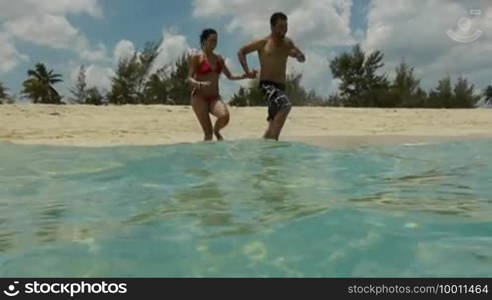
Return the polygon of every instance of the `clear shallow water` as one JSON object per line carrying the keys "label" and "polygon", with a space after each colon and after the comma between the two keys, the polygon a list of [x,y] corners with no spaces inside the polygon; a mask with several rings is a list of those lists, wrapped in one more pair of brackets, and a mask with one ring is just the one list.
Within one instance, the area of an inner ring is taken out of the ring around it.
{"label": "clear shallow water", "polygon": [[297,143],[252,141],[144,147],[120,147],[96,149],[0,144],[0,276],[81,276],[85,277],[168,276],[336,277],[367,276],[492,276],[492,140],[467,142],[344,149],[321,148]]}

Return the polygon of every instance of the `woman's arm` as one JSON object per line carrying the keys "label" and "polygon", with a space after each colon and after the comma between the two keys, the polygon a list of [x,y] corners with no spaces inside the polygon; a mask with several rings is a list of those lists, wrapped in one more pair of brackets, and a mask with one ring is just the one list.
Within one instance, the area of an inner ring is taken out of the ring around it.
{"label": "woman's arm", "polygon": [[197,55],[193,55],[190,57],[189,66],[189,72],[187,80],[187,82],[191,84],[193,88],[197,89],[210,85],[210,82],[206,81],[197,81],[194,77],[195,74],[197,69],[199,60],[199,56]]}

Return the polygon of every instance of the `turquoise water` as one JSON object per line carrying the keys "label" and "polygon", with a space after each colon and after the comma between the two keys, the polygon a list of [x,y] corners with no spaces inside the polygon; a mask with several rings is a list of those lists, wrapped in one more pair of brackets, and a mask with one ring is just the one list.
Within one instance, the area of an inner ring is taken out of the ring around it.
{"label": "turquoise water", "polygon": [[124,277],[128,276],[219,277],[227,276],[268,277],[315,277],[492,276],[492,140],[479,141],[355,148],[322,148],[298,143],[250,141],[143,147],[120,147],[96,149],[0,144],[0,276],[24,277],[31,276]]}

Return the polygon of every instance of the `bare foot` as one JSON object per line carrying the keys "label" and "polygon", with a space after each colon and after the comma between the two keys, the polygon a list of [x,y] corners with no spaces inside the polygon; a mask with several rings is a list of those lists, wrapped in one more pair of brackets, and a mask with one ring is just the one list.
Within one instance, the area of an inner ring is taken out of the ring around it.
{"label": "bare foot", "polygon": [[215,132],[214,133],[218,141],[223,141],[224,139],[221,134],[217,131]]}

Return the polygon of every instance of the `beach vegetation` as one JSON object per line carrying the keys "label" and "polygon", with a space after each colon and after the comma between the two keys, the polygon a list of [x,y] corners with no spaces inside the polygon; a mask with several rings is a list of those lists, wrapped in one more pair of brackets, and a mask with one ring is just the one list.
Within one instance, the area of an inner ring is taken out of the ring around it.
{"label": "beach vegetation", "polygon": [[356,44],[350,52],[344,52],[331,60],[330,67],[334,78],[340,80],[338,92],[327,99],[328,105],[339,106],[368,107],[419,108],[474,108],[481,97],[474,93],[474,85],[461,75],[453,86],[450,76],[445,77],[439,81],[437,87],[427,93],[420,86],[420,79],[416,78],[413,67],[403,60],[395,69],[395,76],[391,83],[380,69],[385,66],[383,60],[384,56],[383,52],[378,51],[368,54],[362,50],[360,46]]}
{"label": "beach vegetation", "polygon": [[386,93],[389,87],[389,83],[386,74],[380,74],[380,70],[384,65],[383,61],[384,55],[381,51],[376,51],[368,55],[361,48],[359,44],[353,47],[351,52],[345,52],[334,58],[330,63],[330,68],[334,78],[340,80],[339,90],[341,98],[345,106],[386,106],[388,101]]}
{"label": "beach vegetation", "polygon": [[492,85],[490,85],[486,87],[483,93],[484,99],[485,97],[485,103],[486,101],[487,105],[492,106]]}
{"label": "beach vegetation", "polygon": [[1,81],[0,83],[0,104],[3,104],[4,100],[5,102],[8,96],[7,93],[7,89]]}
{"label": "beach vegetation", "polygon": [[87,95],[86,71],[86,70],[84,65],[81,65],[79,71],[75,85],[70,91],[72,95],[72,102],[78,104],[85,104]]}
{"label": "beach vegetation", "polygon": [[57,104],[63,104],[61,97],[58,92],[54,87],[54,84],[64,81],[61,79],[62,75],[61,74],[55,73],[53,69],[48,71],[47,67],[42,63],[36,64],[34,69],[29,69],[27,73],[29,78],[23,82],[23,88],[22,93],[34,103]]}
{"label": "beach vegetation", "polygon": [[171,104],[184,105],[188,105],[190,102],[192,87],[187,83],[186,79],[188,76],[190,59],[190,55],[188,53],[184,53],[175,61],[174,65],[169,68],[167,78],[163,82],[164,85],[167,86],[168,92],[168,100]]}
{"label": "beach vegetation", "polygon": [[159,48],[160,42],[148,42],[145,46],[142,52],[135,51],[132,56],[121,58],[119,61],[114,75],[111,79],[111,89],[107,96],[109,104],[140,104],[144,98],[148,80],[155,61],[159,53]]}

